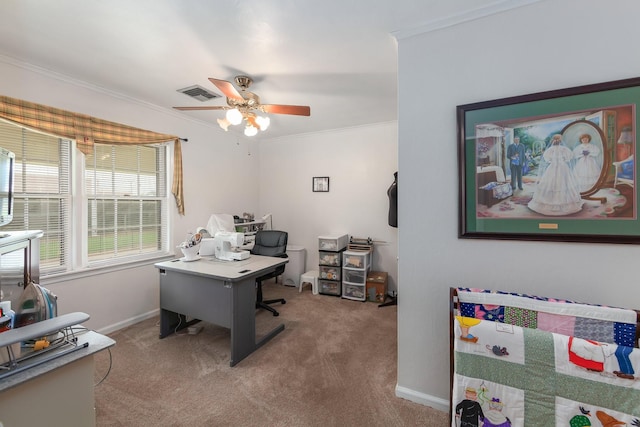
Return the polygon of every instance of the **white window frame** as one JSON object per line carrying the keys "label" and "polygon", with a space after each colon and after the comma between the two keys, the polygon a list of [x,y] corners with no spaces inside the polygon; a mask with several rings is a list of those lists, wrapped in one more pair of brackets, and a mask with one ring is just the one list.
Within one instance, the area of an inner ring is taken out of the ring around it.
{"label": "white window frame", "polygon": [[78,264],[86,268],[91,268],[115,266],[132,263],[145,262],[151,259],[162,258],[169,255],[168,251],[170,231],[170,211],[169,207],[170,195],[170,181],[171,175],[169,172],[172,165],[169,154],[169,144],[164,144],[155,146],[164,150],[165,166],[164,177],[165,175],[165,194],[156,196],[161,199],[161,209],[165,232],[163,233],[161,241],[161,248],[157,251],[133,255],[129,255],[107,259],[90,261],[88,258],[88,240],[84,237],[88,236],[89,223],[88,212],[89,197],[85,186],[84,173],[86,169],[85,156],[80,154],[78,150],[74,150],[74,154],[79,154],[75,157],[82,158],[74,163],[75,167],[75,173],[79,178],[74,177],[73,179],[79,190],[77,193],[82,195],[81,203],[73,204],[73,209],[78,208],[77,204],[81,206],[82,230],[75,236],[81,239],[80,246],[82,250],[77,259]]}
{"label": "white window frame", "polygon": [[48,283],[54,283],[79,277],[89,276],[102,273],[108,270],[119,270],[140,265],[147,265],[151,262],[164,259],[172,255],[168,251],[171,232],[172,215],[170,202],[172,198],[170,192],[173,163],[169,143],[155,146],[164,151],[165,166],[164,175],[165,179],[164,194],[157,194],[161,199],[161,215],[164,231],[161,235],[161,242],[160,247],[157,251],[93,261],[88,260],[88,203],[89,199],[85,186],[85,156],[77,149],[75,141],[70,141],[70,168],[69,172],[70,186],[70,205],[68,213],[70,217],[68,239],[64,242],[69,252],[61,266],[49,269],[41,267],[40,277]]}

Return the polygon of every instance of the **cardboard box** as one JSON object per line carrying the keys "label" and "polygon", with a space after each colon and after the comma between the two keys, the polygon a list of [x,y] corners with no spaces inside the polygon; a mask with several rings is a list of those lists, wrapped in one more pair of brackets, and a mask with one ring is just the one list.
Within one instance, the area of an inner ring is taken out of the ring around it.
{"label": "cardboard box", "polygon": [[385,300],[387,292],[388,272],[370,271],[367,276],[366,287],[367,300],[374,302],[383,303]]}

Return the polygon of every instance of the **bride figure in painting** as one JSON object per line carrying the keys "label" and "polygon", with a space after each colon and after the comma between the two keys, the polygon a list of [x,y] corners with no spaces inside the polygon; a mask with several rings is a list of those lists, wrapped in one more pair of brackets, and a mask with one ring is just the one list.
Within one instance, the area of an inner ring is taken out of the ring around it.
{"label": "bride figure in painting", "polygon": [[561,135],[557,134],[552,137],[551,145],[543,152],[543,160],[550,164],[543,172],[531,200],[528,205],[530,209],[543,215],[556,216],[567,215],[581,211],[583,203],[580,194],[579,188],[572,169],[568,166],[573,158],[573,151],[563,144]]}
{"label": "bride figure in painting", "polygon": [[598,157],[600,154],[600,149],[591,142],[591,136],[585,133],[579,137],[580,143],[576,145],[573,151],[576,162],[574,168],[574,173],[579,186],[579,191],[584,192],[592,188],[597,182],[601,172],[601,168],[598,162]]}

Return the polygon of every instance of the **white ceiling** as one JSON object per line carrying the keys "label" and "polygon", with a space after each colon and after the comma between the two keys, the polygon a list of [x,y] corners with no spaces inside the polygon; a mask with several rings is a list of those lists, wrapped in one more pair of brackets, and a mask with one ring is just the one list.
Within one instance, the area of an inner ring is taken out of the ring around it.
{"label": "white ceiling", "polygon": [[246,74],[255,79],[252,89],[267,104],[310,105],[311,117],[271,115],[271,127],[260,137],[269,138],[395,120],[397,112],[397,37],[471,18],[477,14],[499,12],[508,3],[526,4],[529,0],[246,0],[3,0],[0,4],[0,60],[10,58],[116,93],[164,108],[181,115],[215,124],[224,115],[221,111],[180,112],[170,107],[179,106],[226,105],[224,97],[202,103],[178,92],[182,88],[196,84],[221,94],[207,79],[211,77],[232,81],[235,75]]}

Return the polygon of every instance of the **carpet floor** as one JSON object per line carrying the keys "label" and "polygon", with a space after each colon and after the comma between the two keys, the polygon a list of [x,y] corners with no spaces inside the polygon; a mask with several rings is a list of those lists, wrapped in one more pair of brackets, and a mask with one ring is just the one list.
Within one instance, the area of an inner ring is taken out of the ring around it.
{"label": "carpet floor", "polygon": [[297,288],[271,283],[265,284],[265,298],[285,297],[286,305],[274,305],[281,314],[276,318],[263,309],[257,312],[257,336],[264,334],[279,323],[284,323],[285,330],[234,367],[229,367],[229,329],[202,322],[203,329],[198,335],[176,334],[159,340],[159,317],[152,318],[110,334],[117,345],[96,355],[96,386],[95,391],[97,426],[400,426],[447,426],[448,418],[446,413],[395,396],[397,353],[397,306],[379,307],[375,303],[353,301],[325,295],[313,295],[308,287],[300,294]]}

